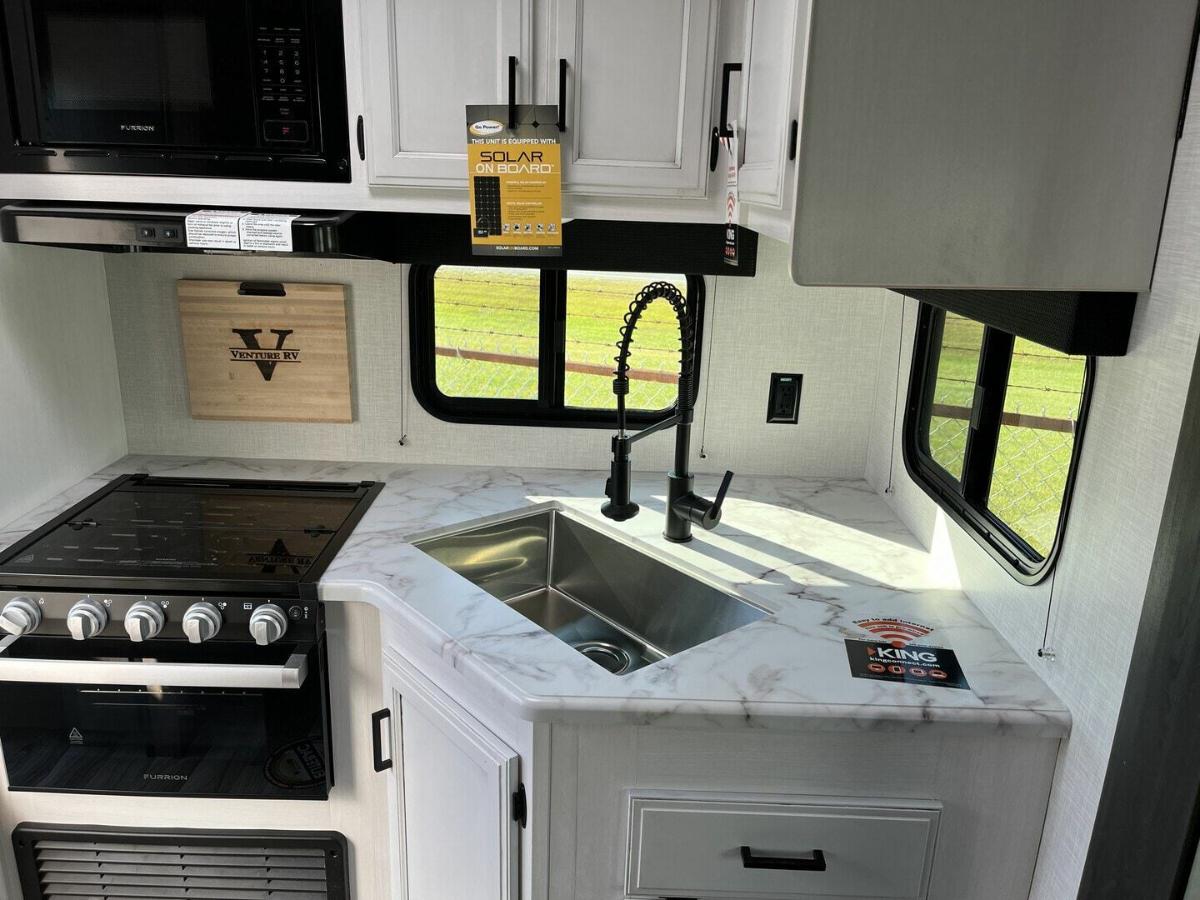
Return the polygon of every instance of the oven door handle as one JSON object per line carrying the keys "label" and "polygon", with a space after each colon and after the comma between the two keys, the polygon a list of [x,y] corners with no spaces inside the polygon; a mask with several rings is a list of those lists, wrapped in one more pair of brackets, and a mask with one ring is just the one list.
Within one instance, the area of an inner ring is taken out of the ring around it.
{"label": "oven door handle", "polygon": [[308,673],[308,655],[298,653],[291,655],[282,666],[222,664],[30,659],[10,656],[0,651],[0,682],[97,685],[146,686],[163,686],[188,688],[263,689],[299,690],[304,684]]}

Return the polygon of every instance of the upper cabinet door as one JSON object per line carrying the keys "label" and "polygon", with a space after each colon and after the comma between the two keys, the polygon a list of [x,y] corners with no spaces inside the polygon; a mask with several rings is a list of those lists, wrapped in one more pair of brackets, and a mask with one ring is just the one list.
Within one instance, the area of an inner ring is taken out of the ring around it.
{"label": "upper cabinet door", "polygon": [[543,62],[550,68],[545,81],[557,91],[560,60],[566,60],[566,131],[563,135],[564,181],[569,190],[587,193],[612,193],[638,196],[701,197],[706,191],[709,112],[712,97],[716,12],[715,0],[554,0],[554,57]]}
{"label": "upper cabinet door", "polygon": [[529,102],[533,62],[531,0],[456,0],[452,3],[430,3],[425,0],[363,0],[363,79],[367,106],[368,160],[371,182],[438,187],[466,187],[466,104],[508,103],[509,56],[517,57],[517,102]]}
{"label": "upper cabinet door", "polygon": [[785,195],[785,174],[788,170],[793,121],[798,122],[800,101],[803,89],[804,49],[807,33],[808,0],[747,0],[745,12],[745,62],[743,68],[740,132],[742,164],[739,174],[739,193],[743,201],[774,208],[782,207]]}

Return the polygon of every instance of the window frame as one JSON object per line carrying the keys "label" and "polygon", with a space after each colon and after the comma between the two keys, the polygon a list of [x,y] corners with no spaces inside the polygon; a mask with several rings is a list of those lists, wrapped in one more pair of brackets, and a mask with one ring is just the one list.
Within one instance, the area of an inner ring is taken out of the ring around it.
{"label": "window frame", "polygon": [[[452,423],[545,427],[616,428],[616,411],[570,407],[565,404],[566,361],[567,283],[569,272],[616,270],[556,269],[529,267],[531,272],[540,272],[538,355],[538,399],[460,398],[443,394],[436,382],[435,303],[434,278],[442,264],[411,265],[409,276],[409,329],[410,377],[413,393],[420,405],[435,418]],[[697,397],[699,393],[705,306],[705,285],[703,275],[686,274],[688,306],[694,311],[696,334],[693,385]],[[629,410],[626,421],[631,430],[639,430],[676,412],[677,403],[658,411]],[[614,358],[617,352],[621,320],[615,318],[612,337]]]}
{"label": "window frame", "polygon": [[1049,575],[1057,561],[1066,531],[1096,374],[1096,356],[1086,356],[1079,411],[1054,541],[1044,557],[1005,522],[988,509],[987,502],[995,465],[1015,335],[984,324],[971,421],[980,423],[969,428],[961,479],[955,479],[926,451],[927,428],[921,423],[929,421],[934,395],[946,311],[921,302],[917,321],[902,437],[902,457],[909,476],[1019,583],[1034,586]]}

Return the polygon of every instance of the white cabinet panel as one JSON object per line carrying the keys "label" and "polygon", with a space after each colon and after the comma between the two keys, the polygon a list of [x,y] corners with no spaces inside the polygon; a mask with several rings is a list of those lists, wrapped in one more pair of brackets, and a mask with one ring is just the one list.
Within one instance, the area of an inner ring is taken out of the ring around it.
{"label": "white cabinet panel", "polygon": [[707,112],[711,101],[716,12],[715,0],[557,0],[554,5],[555,54],[543,63],[554,71],[545,82],[557,86],[559,59],[567,60],[567,131],[564,135],[564,179],[570,190],[656,196],[703,196],[707,180]]}
{"label": "white cabinet panel", "polygon": [[898,808],[894,802],[876,806],[867,801],[835,802],[812,797],[814,803],[713,799],[635,797],[631,798],[628,892],[632,897],[781,898],[850,897],[896,900],[920,900],[926,896],[939,817],[935,804],[925,808]]}
{"label": "white cabinet panel", "polygon": [[465,105],[508,102],[508,57],[517,56],[517,102],[529,102],[533,61],[531,0],[457,0],[453,3],[429,3],[424,0],[365,0],[363,10],[363,78],[367,106],[368,162],[372,182],[464,188],[466,181]]}
{"label": "white cabinet panel", "polygon": [[798,121],[800,98],[803,90],[804,48],[807,38],[807,21],[810,7],[809,0],[749,0],[746,4],[744,75],[739,126],[742,143],[742,167],[739,173],[739,190],[743,201],[779,209],[783,203],[792,121]]}
{"label": "white cabinet panel", "polygon": [[1140,291],[1149,287],[1171,166],[1196,4],[1193,0],[916,0],[898,3],[875,0],[813,0],[797,171],[792,274],[800,284],[1010,289]]}
{"label": "white cabinet panel", "polygon": [[385,666],[392,713],[395,838],[399,845],[394,867],[397,893],[408,900],[451,897],[466,900],[515,900],[518,896],[518,826],[512,816],[512,796],[518,785],[518,755],[449,698],[407,666],[388,657]]}

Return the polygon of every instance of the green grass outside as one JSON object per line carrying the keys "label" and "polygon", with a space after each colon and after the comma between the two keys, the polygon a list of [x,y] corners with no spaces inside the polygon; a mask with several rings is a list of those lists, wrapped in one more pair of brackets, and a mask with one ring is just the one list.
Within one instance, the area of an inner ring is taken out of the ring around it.
{"label": "green grass outside", "polygon": [[[1053,544],[1074,441],[1072,433],[1005,425],[1002,429],[988,507],[1044,556]],[[1085,363],[1082,357],[1070,357],[1022,339],[1017,338],[1004,411],[1069,420],[1077,419]],[[935,402],[967,408],[971,406],[983,327],[976,322],[947,314],[934,398]],[[933,458],[956,478],[961,476],[968,424],[961,418],[932,417],[930,425],[930,447]]]}
{"label": "green grass outside", "polygon": [[[526,269],[479,269],[445,266],[438,269],[435,285],[435,338],[437,346],[533,358],[537,357],[539,274]],[[686,293],[685,278],[644,273],[602,275],[572,272],[568,275],[567,362],[601,365],[610,371],[615,367],[616,346],[625,312],[640,289],[653,280],[669,280]],[[537,368],[439,355],[435,374],[440,390],[449,396],[528,399],[537,398]],[[666,301],[657,300],[644,312],[636,332],[630,359],[631,369],[675,374],[679,367],[679,338],[675,315]],[[565,401],[574,407],[615,409],[611,375],[566,372]],[[627,402],[630,409],[662,410],[674,403],[676,385],[633,378]]]}

